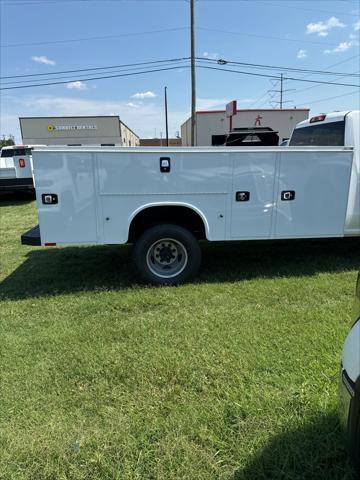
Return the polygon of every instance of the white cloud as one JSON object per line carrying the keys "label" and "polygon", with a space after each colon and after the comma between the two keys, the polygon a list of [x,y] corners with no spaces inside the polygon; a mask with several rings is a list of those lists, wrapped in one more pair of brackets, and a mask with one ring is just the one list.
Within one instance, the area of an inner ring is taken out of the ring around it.
{"label": "white cloud", "polygon": [[306,26],[306,33],[309,34],[316,34],[319,36],[324,37],[328,35],[329,31],[333,29],[334,28],[344,28],[346,25],[339,20],[338,18],[333,16],[328,19],[329,20],[310,23]]}
{"label": "white cloud", "polygon": [[73,81],[75,82],[71,82],[67,84],[66,83],[66,88],[70,89],[81,90],[86,90],[88,89],[87,84],[81,81]]}
{"label": "white cloud", "polygon": [[128,102],[126,105],[132,108],[139,108],[139,105],[132,102]]}
{"label": "white cloud", "polygon": [[55,61],[50,59],[46,56],[32,56],[31,59],[32,60],[37,63],[54,66],[56,63]]}
{"label": "white cloud", "polygon": [[237,99],[237,104],[242,103],[251,103],[255,102],[256,99],[254,98],[246,98],[238,100]]}
{"label": "white cloud", "polygon": [[213,53],[205,51],[204,53],[203,51],[203,57],[214,60],[218,60],[219,58],[219,54],[214,52]]}
{"label": "white cloud", "polygon": [[328,49],[324,50],[324,53],[327,54],[338,53],[342,53],[348,51],[350,48],[359,46],[359,40],[360,24],[360,20],[354,24],[354,26],[353,31],[357,33],[350,32],[348,36],[348,40],[339,43],[336,47],[332,49]]}
{"label": "white cloud", "polygon": [[218,98],[220,99],[212,98],[197,98],[196,102],[197,104],[197,110],[205,110],[217,107],[223,109],[225,108],[225,105],[231,100],[224,98]]}
{"label": "white cloud", "polygon": [[348,50],[353,46],[354,46],[354,42],[352,41],[345,41],[340,43],[338,43],[340,44],[333,49],[328,49],[324,50],[324,53],[327,54],[338,53],[342,53]]}
{"label": "white cloud", "polygon": [[[220,109],[225,109],[226,104],[230,102],[233,99],[227,98],[197,98],[196,103],[197,110]],[[237,99],[237,104],[242,104],[251,103],[255,101],[257,99],[253,98],[248,97],[250,98]]]}
{"label": "white cloud", "polygon": [[307,51],[303,49],[300,49],[297,53],[297,58],[299,59],[303,59],[307,57]]}
{"label": "white cloud", "polygon": [[139,99],[143,99],[154,98],[158,96],[153,92],[151,91],[145,91],[147,92],[139,92],[132,95],[131,98]]}

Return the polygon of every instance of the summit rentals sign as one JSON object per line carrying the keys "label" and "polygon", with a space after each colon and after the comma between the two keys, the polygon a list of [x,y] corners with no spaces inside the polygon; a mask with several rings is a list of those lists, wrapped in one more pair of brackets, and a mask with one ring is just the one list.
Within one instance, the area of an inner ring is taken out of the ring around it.
{"label": "summit rentals sign", "polygon": [[116,145],[134,146],[139,143],[139,137],[123,123],[118,116],[114,115],[108,116],[95,115],[93,116],[73,116],[65,117],[58,116],[40,117],[19,117],[21,133],[23,144],[38,145]]}
{"label": "summit rentals sign", "polygon": [[47,129],[49,132],[60,131],[69,131],[88,130],[97,130],[97,125],[58,125],[48,124]]}

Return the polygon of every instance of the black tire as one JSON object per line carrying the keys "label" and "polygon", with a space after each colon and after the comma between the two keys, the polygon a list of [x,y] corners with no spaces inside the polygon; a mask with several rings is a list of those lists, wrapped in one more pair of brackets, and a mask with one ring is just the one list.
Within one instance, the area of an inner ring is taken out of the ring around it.
{"label": "black tire", "polygon": [[[139,273],[144,280],[149,283],[161,285],[174,285],[186,282],[197,273],[201,263],[201,250],[198,242],[192,233],[188,230],[177,225],[167,224],[152,227],[145,231],[138,239],[135,244],[134,251],[134,260]],[[171,261],[171,265],[166,264]]]}

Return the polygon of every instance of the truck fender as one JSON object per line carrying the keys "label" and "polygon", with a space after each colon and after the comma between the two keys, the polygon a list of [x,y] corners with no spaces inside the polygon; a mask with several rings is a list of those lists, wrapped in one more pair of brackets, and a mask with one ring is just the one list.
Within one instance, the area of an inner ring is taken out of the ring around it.
{"label": "truck fender", "polygon": [[167,207],[171,206],[178,207],[184,207],[188,208],[192,210],[199,215],[203,222],[205,229],[206,239],[209,239],[209,225],[207,220],[205,216],[201,210],[193,205],[185,202],[152,202],[143,205],[137,208],[131,215],[128,221],[127,234],[129,237],[130,227],[132,222],[139,213],[149,208],[166,206]]}

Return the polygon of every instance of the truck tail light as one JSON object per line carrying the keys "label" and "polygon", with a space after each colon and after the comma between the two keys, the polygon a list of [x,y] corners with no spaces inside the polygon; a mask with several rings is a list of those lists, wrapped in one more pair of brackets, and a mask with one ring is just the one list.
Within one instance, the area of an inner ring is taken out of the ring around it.
{"label": "truck tail light", "polygon": [[19,159],[19,167],[21,168],[25,168],[25,160],[23,159]]}
{"label": "truck tail light", "polygon": [[313,123],[323,121],[326,119],[326,115],[324,114],[316,116],[315,116],[310,119],[310,123]]}

